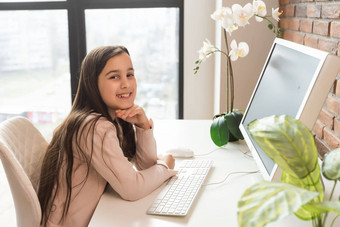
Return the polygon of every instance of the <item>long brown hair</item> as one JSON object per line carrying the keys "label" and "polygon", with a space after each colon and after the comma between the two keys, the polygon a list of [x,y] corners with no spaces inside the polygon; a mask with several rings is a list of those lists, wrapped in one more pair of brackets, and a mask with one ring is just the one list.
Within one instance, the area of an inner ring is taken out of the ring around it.
{"label": "long brown hair", "polygon": [[[65,179],[67,187],[67,192],[60,222],[64,219],[68,211],[70,204],[72,188],[72,171],[74,156],[72,148],[74,138],[76,145],[79,148],[78,134],[83,133],[79,129],[85,119],[89,114],[94,113],[99,114],[94,118],[85,124],[90,124],[90,130],[94,131],[94,126],[100,117],[105,117],[115,125],[117,129],[118,136],[124,155],[130,159],[135,155],[136,149],[135,135],[133,125],[118,118],[112,119],[109,114],[107,107],[101,97],[98,87],[98,77],[109,59],[124,52],[129,54],[128,50],[122,46],[103,46],[92,50],[84,59],[81,66],[79,83],[77,93],[71,109],[70,113],[60,126],[58,126],[48,147],[42,164],[38,194],[41,207],[42,215],[41,224],[45,226],[52,209],[59,187],[59,180],[61,167],[66,164]],[[79,156],[86,160],[87,168],[87,174],[83,182],[85,182],[88,176],[93,149],[91,152],[91,156],[87,156],[80,148]],[[118,131],[118,127],[122,129]]]}

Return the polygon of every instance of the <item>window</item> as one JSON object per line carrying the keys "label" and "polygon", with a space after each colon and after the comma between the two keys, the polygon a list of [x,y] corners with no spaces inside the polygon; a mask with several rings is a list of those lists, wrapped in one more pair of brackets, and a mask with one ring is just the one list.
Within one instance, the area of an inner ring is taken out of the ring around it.
{"label": "window", "polygon": [[0,11],[0,46],[1,50],[0,55],[0,121],[13,116],[20,115],[29,118],[39,129],[44,130],[44,125],[58,124],[65,116],[70,109],[71,103],[71,95],[66,95],[71,93],[68,45],[68,31],[67,14],[66,10],[38,10],[34,11],[22,10],[20,11]]}
{"label": "window", "polygon": [[68,113],[77,89],[79,68],[83,57],[93,48],[100,45],[124,45],[129,49],[136,73],[138,85],[138,93],[136,102],[144,107],[150,116],[154,118],[183,118],[183,0],[105,0],[31,1],[8,1],[0,0],[0,77],[0,122],[15,115],[21,115],[27,117],[41,130],[45,128],[55,128]]}

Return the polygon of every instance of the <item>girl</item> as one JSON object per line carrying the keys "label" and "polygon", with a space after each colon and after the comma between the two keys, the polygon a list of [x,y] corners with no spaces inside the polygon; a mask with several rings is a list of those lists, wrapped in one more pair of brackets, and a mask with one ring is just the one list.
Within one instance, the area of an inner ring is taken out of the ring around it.
{"label": "girl", "polygon": [[127,48],[120,46],[107,46],[94,49],[86,56],[82,63],[78,90],[70,113],[63,123],[57,128],[49,145],[42,166],[38,195],[42,211],[42,226],[87,226],[107,183],[124,199],[129,200],[136,200],[145,196],[161,185],[164,181],[176,174],[173,157],[170,155],[157,158],[155,142],[152,129],[152,120],[148,120],[143,109],[134,103],[137,85],[131,60]]}

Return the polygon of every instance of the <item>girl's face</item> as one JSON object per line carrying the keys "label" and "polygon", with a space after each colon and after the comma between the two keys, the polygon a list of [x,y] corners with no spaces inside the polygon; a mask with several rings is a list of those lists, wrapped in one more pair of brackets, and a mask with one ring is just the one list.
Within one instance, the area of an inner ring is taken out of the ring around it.
{"label": "girl's face", "polygon": [[127,109],[133,106],[136,94],[137,88],[136,80],[134,76],[134,71],[132,63],[130,56],[124,52],[120,54],[109,59],[103,69],[98,78],[98,86],[101,97],[108,109],[110,115],[113,117],[115,116],[114,111],[120,109]]}

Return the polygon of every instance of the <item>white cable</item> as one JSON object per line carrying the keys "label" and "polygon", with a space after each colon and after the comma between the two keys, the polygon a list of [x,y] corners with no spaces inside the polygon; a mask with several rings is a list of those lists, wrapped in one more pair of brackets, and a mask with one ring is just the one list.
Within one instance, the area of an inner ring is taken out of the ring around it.
{"label": "white cable", "polygon": [[206,186],[218,184],[224,183],[229,177],[230,175],[237,174],[243,174],[241,173],[250,174],[258,173],[261,171],[257,170],[256,171],[252,171],[246,172],[242,171],[234,172],[229,173],[222,181],[216,182],[205,184],[201,185],[204,186]]}
{"label": "white cable", "polygon": [[203,154],[197,154],[193,155],[196,157],[197,156],[203,156],[208,155],[220,149],[221,149],[221,147],[217,147],[219,148],[216,148],[213,150],[207,153]]}
{"label": "white cable", "polygon": [[[213,150],[207,153],[201,154],[197,154],[193,155],[196,157],[197,155],[197,157],[201,156],[205,156],[210,154],[220,149],[228,150],[224,147],[218,147]],[[250,155],[248,151],[244,151],[240,149],[238,149],[242,154],[243,152],[243,155],[247,158],[253,158],[253,156],[251,154]]]}
{"label": "white cable", "polygon": [[253,157],[251,153],[248,152],[250,151],[246,151],[240,150],[246,158],[254,159],[253,158]]}

